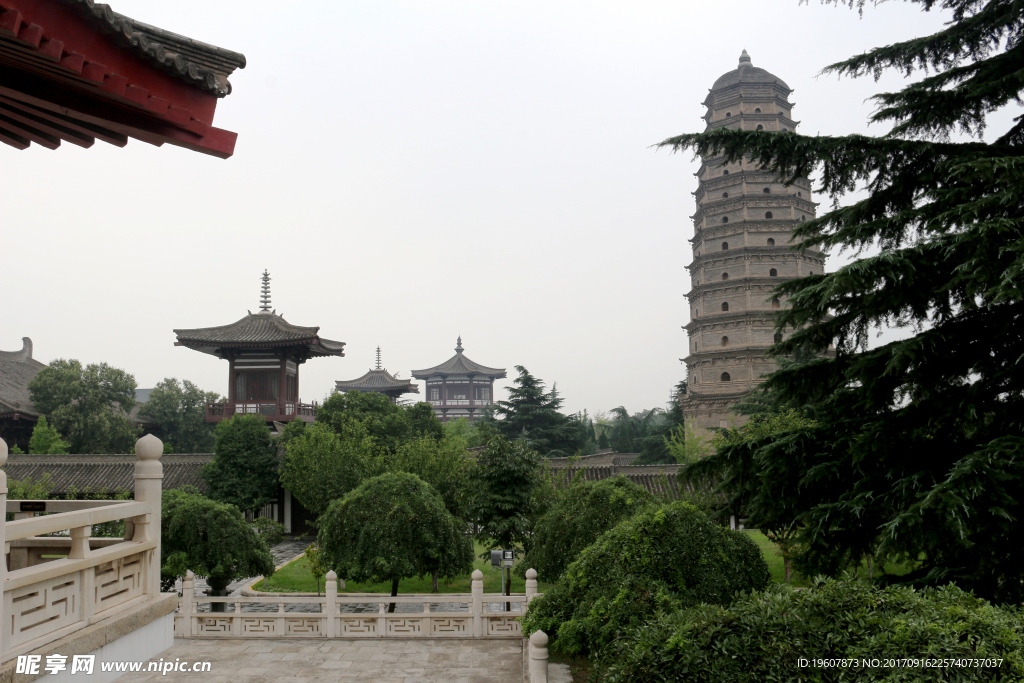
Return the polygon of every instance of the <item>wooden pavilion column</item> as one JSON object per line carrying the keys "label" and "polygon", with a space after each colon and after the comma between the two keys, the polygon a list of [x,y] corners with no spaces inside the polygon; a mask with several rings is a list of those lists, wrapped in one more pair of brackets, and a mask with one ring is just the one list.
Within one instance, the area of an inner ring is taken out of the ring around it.
{"label": "wooden pavilion column", "polygon": [[286,367],[287,363],[288,355],[287,351],[280,351],[280,363],[278,383],[277,414],[284,414],[284,405],[288,399],[286,391],[287,383],[286,379],[287,375]]}

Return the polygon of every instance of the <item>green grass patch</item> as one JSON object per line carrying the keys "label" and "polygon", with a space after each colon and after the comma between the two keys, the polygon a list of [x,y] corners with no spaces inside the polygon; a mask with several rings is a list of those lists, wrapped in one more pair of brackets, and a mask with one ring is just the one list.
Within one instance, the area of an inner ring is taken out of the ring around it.
{"label": "green grass patch", "polygon": [[[269,592],[317,592],[317,584],[309,570],[306,558],[301,556],[277,570],[271,578],[258,582],[253,586],[254,590]],[[477,557],[474,561],[474,568],[482,571],[484,575],[484,593],[499,593],[501,588],[501,573],[491,566],[489,562],[478,558],[485,549],[480,543],[475,543],[475,552]],[[440,593],[471,593],[471,578],[470,573],[450,579],[439,577],[438,586]],[[338,593],[378,593],[391,594],[391,582],[369,583],[362,583],[346,580],[346,587]],[[403,579],[399,584],[399,594],[424,593],[432,593],[431,576]],[[511,593],[525,593],[525,579],[513,575]],[[551,585],[542,581],[538,583],[538,592],[543,592]],[[322,580],[319,587],[320,592],[324,592],[324,585]]]}

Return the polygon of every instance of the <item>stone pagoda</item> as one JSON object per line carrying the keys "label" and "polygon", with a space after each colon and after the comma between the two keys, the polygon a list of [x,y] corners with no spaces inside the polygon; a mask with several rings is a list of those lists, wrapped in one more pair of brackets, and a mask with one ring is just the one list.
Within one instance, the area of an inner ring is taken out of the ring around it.
{"label": "stone pagoda", "polygon": [[433,406],[436,416],[443,422],[465,417],[471,420],[476,420],[482,417],[484,408],[494,403],[493,380],[506,377],[506,370],[487,367],[474,362],[465,356],[460,336],[457,341],[456,354],[445,362],[431,368],[412,371],[412,377],[426,381],[427,401]]}
{"label": "stone pagoda", "polygon": [[362,376],[356,379],[347,381],[336,381],[336,392],[343,392],[354,391],[380,393],[389,397],[393,403],[397,403],[401,395],[408,393],[419,393],[419,387],[410,381],[398,379],[381,366],[381,350],[378,345],[376,352],[376,368],[370,370]]}
{"label": "stone pagoda", "polygon": [[[823,273],[825,257],[819,251],[790,249],[792,231],[799,222],[815,217],[816,204],[811,201],[811,182],[804,177],[787,186],[747,160],[726,164],[719,158],[702,158],[695,195],[697,211],[692,217],[695,231],[691,241],[694,258],[688,267],[692,286],[688,295],[691,322],[685,326],[689,339],[688,355],[682,360],[687,366],[688,391],[682,405],[687,419],[702,428],[731,426],[729,407],[776,369],[776,363],[764,352],[783,337],[774,330],[774,312],[787,304],[785,298],[776,297],[770,292],[778,283],[807,275]],[[717,79],[705,100],[707,131],[719,128],[776,132],[794,131],[798,123],[791,118],[793,105],[788,99],[792,91],[784,81],[764,69],[754,67],[745,49],[736,68]]]}
{"label": "stone pagoda", "polygon": [[344,356],[344,343],[318,337],[319,327],[301,327],[287,322],[282,315],[271,310],[269,273],[265,271],[262,277],[261,305],[258,314],[251,313],[230,325],[193,329],[174,329],[177,336],[176,346],[184,346],[229,361],[228,401],[207,404],[206,421],[217,422],[241,413],[261,414],[268,423],[296,420],[314,421],[315,405],[302,403],[299,397],[299,366],[311,358],[325,356]]}

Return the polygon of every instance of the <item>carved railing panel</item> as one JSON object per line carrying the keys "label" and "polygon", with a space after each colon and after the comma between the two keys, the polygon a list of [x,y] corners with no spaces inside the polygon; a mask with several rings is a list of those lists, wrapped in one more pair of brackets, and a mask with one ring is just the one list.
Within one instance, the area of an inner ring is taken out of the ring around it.
{"label": "carved railing panel", "polygon": [[93,583],[94,591],[95,612],[99,613],[140,596],[144,594],[143,568],[144,562],[143,553],[139,553],[103,564],[94,568],[95,575]]}
{"label": "carved railing panel", "polygon": [[81,572],[74,572],[5,592],[4,597],[4,614],[8,617],[4,626],[10,625],[5,637],[5,645],[9,648],[53,633],[82,621],[81,608]]}

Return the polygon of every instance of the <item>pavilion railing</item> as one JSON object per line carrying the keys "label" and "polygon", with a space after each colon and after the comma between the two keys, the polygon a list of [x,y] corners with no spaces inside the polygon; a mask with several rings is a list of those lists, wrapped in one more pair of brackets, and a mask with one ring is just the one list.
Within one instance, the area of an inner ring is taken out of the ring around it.
{"label": "pavilion railing", "polygon": [[[536,571],[527,571],[526,593],[508,596],[483,593],[483,573],[476,569],[472,574],[471,594],[421,594],[392,596],[384,594],[339,594],[337,576],[333,571],[327,573],[324,596],[285,594],[242,595],[225,597],[195,596],[194,575],[189,571],[182,584],[182,594],[175,620],[175,635],[179,637],[230,638],[522,638],[520,620],[537,594]],[[431,604],[465,604],[466,610],[432,611]],[[199,611],[200,604],[225,603],[225,612]],[[286,605],[315,606],[315,611],[286,611]],[[421,611],[398,610],[397,605],[421,606]],[[391,603],[396,604],[396,611],[388,612]]]}
{"label": "pavilion railing", "polygon": [[[149,434],[136,443],[135,500],[72,501],[28,500],[7,501],[7,475],[0,470],[0,499],[6,512],[15,514],[15,521],[0,520],[0,542],[4,545],[7,562],[0,563],[0,583],[3,587],[3,601],[0,607],[0,661],[6,661],[46,645],[108,617],[114,616],[160,596],[159,567],[163,443]],[[91,538],[93,525],[125,520],[125,538]],[[6,463],[8,451],[5,441],[0,440],[0,466]]]}
{"label": "pavilion railing", "polygon": [[211,402],[206,404],[206,418],[212,418],[227,419],[237,414],[256,414],[268,416],[294,416],[315,417],[316,404],[308,404],[292,401],[238,401],[234,402]]}

